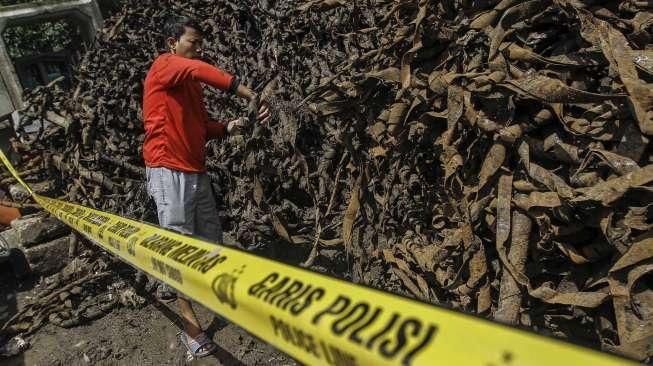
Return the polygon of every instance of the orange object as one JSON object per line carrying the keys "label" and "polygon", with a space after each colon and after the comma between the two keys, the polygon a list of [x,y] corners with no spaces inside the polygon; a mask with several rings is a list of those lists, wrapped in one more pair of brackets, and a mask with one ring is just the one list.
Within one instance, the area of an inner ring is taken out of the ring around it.
{"label": "orange object", "polygon": [[20,212],[17,208],[0,205],[0,224],[9,226],[8,225],[12,222],[11,221],[22,216]]}

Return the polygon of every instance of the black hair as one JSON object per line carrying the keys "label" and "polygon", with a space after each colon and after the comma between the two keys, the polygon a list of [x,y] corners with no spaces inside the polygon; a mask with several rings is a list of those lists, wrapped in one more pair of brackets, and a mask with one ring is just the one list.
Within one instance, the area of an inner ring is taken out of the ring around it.
{"label": "black hair", "polygon": [[165,23],[163,32],[164,36],[164,44],[168,38],[173,38],[178,40],[185,32],[185,27],[191,28],[197,31],[200,35],[204,36],[205,32],[199,23],[195,20],[188,17],[176,15],[172,15],[167,18]]}

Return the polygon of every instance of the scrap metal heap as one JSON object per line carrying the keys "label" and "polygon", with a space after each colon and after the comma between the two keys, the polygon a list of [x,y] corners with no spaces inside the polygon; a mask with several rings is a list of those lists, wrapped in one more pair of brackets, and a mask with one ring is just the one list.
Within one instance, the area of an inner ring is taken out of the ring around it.
{"label": "scrap metal heap", "polygon": [[[653,7],[646,1],[559,0],[547,1],[488,0],[402,1],[381,0],[129,1],[105,26],[79,66],[72,91],[61,90],[57,83],[28,92],[29,107],[22,113],[23,125],[48,119],[51,123],[15,146],[23,158],[19,166],[30,182],[52,181],[60,198],[148,221],[154,217],[145,189],[142,156],[142,83],[149,66],[162,47],[162,24],[172,12],[198,18],[208,32],[204,57],[256,89],[275,113],[267,126],[253,124],[236,135],[208,143],[208,165],[228,229],[242,247],[357,282],[563,338],[644,361],[651,361],[653,338],[653,163],[649,139],[653,132]],[[206,88],[206,106],[213,117],[225,120],[246,114],[253,122],[257,104],[246,105],[232,96]]]}

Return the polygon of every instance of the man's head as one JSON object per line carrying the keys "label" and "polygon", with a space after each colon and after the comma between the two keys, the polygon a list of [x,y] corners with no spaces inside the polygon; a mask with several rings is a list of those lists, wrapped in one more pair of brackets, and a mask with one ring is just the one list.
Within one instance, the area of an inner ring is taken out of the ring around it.
{"label": "man's head", "polygon": [[201,55],[201,51],[204,33],[199,23],[187,17],[173,16],[166,23],[164,31],[166,47],[171,53],[188,58],[199,58]]}

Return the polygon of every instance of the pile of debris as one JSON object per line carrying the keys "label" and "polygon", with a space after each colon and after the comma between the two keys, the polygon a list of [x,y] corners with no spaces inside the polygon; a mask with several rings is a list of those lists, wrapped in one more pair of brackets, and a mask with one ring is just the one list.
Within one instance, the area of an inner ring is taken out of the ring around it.
{"label": "pile of debris", "polygon": [[7,244],[10,250],[15,250],[18,255],[11,257],[11,264],[14,274],[24,281],[38,280],[37,284],[29,293],[17,313],[0,324],[0,339],[7,339],[19,334],[23,337],[31,335],[47,323],[67,328],[102,317],[117,306],[122,305],[134,308],[142,307],[146,302],[125,279],[130,278],[133,273],[126,265],[121,265],[108,255],[99,250],[77,234],[71,232],[70,228],[55,218],[42,212],[37,214],[26,216],[12,221],[11,228],[0,233],[2,242]]}
{"label": "pile of debris", "polygon": [[[61,90],[56,83],[28,93],[29,106],[23,113],[24,125],[51,121],[34,136],[14,144],[23,157],[22,171],[32,181],[55,178],[64,199],[140,219],[152,219],[153,211],[147,207],[141,152],[143,137],[141,109],[142,83],[148,68],[162,46],[160,28],[172,11],[199,19],[210,33],[204,57],[257,89],[276,114],[268,126],[253,125],[241,134],[209,143],[208,171],[217,189],[227,224],[241,246],[355,281],[589,345],[647,362],[653,357],[653,228],[653,164],[649,137],[653,132],[653,7],[641,1],[559,0],[358,1],[322,0],[300,1],[150,1],[127,1],[123,11],[107,21],[96,44],[84,55],[73,91]],[[207,105],[214,118],[228,119],[257,110],[221,93],[206,89]]]}

